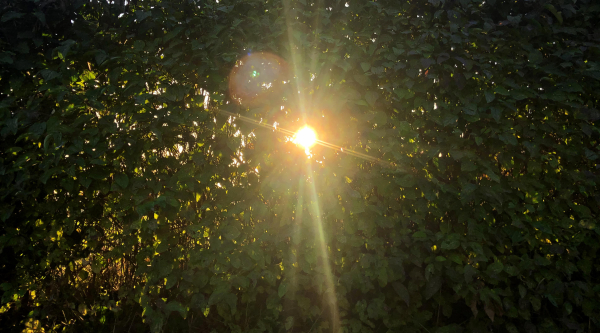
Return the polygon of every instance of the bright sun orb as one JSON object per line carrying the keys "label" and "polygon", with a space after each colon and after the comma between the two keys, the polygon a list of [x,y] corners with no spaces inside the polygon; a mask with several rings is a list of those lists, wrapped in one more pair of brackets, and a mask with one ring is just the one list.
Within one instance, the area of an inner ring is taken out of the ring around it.
{"label": "bright sun orb", "polygon": [[316,143],[317,139],[317,137],[315,131],[311,128],[307,126],[303,127],[297,131],[293,139],[293,142],[307,149],[311,147]]}

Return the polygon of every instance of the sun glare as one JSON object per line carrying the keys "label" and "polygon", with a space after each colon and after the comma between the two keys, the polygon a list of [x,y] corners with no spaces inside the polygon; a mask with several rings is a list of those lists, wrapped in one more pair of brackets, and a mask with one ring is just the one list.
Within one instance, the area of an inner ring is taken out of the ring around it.
{"label": "sun glare", "polygon": [[307,149],[313,146],[316,142],[317,141],[317,137],[315,131],[311,128],[307,126],[304,126],[296,132],[296,133],[293,140],[294,143],[299,145]]}

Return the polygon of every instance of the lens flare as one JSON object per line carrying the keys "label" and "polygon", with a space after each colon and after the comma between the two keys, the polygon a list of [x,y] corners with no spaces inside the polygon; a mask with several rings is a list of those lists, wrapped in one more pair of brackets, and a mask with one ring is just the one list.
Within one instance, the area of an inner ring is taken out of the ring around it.
{"label": "lens flare", "polygon": [[245,106],[255,106],[267,103],[281,97],[279,94],[288,78],[288,66],[285,60],[273,54],[262,52],[249,54],[236,62],[229,76],[229,87],[230,97],[236,102]]}
{"label": "lens flare", "polygon": [[[309,147],[317,144],[323,147],[332,149],[344,154],[357,157],[368,161],[378,163],[384,166],[394,168],[398,171],[398,167],[397,163],[385,161],[375,157],[350,149],[327,142],[318,139],[314,130],[307,126],[296,132],[287,129],[279,126],[275,126],[249,117],[223,110],[218,110],[217,114],[221,114],[233,117],[238,120],[253,124],[276,132],[282,133],[294,143],[306,147],[305,150],[306,154],[310,157],[311,156]],[[313,134],[303,129],[307,128],[314,133]],[[301,143],[302,142],[308,142],[308,147]],[[306,135],[307,139],[302,139]]]}
{"label": "lens flare", "polygon": [[293,141],[294,143],[299,145],[307,149],[313,146],[317,141],[317,137],[315,131],[311,128],[307,126],[304,126],[304,127],[298,130],[294,136]]}

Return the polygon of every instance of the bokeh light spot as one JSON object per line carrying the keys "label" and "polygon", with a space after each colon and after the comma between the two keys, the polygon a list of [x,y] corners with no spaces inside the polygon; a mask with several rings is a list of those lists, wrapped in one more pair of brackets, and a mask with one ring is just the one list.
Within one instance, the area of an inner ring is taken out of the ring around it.
{"label": "bokeh light spot", "polygon": [[231,98],[238,103],[247,106],[255,106],[273,101],[281,97],[278,93],[280,92],[284,81],[289,80],[288,75],[288,65],[283,59],[273,54],[263,52],[258,53],[253,53],[237,61],[229,76],[229,88]]}

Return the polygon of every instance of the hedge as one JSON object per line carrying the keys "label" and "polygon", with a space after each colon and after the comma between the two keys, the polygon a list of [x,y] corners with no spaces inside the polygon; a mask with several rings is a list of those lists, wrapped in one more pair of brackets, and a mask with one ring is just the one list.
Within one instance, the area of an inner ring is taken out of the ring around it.
{"label": "hedge", "polygon": [[[600,83],[600,5],[592,0],[505,1],[501,0],[317,0],[183,1],[20,0],[3,2],[0,11],[0,320],[3,330],[18,332],[284,332],[592,332],[600,330],[599,193]],[[305,151],[290,141],[291,133],[306,123],[315,129],[322,144]]]}

